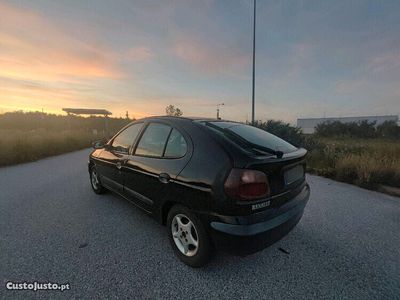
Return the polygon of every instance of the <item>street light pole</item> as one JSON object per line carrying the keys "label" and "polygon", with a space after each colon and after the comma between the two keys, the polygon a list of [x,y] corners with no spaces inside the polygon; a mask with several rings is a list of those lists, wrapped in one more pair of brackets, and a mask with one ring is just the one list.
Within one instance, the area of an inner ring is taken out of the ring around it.
{"label": "street light pole", "polygon": [[254,5],[253,24],[253,61],[252,80],[252,125],[254,125],[255,121],[255,42],[256,22],[256,0],[254,0]]}

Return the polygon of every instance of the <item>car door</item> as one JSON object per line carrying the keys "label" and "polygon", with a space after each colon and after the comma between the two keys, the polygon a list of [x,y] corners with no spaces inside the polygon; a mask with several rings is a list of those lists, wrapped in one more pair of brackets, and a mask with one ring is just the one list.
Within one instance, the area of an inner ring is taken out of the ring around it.
{"label": "car door", "polygon": [[191,149],[183,134],[177,129],[170,124],[158,122],[149,122],[134,149],[123,167],[124,181],[124,194],[135,202],[145,210],[152,212],[159,202],[171,187],[171,183],[185,166],[190,157],[189,153]]}
{"label": "car door", "polygon": [[122,166],[128,158],[129,152],[144,123],[135,123],[123,129],[109,142],[101,153],[98,158],[97,166],[101,181],[104,186],[118,193],[123,194],[123,179],[121,170]]}

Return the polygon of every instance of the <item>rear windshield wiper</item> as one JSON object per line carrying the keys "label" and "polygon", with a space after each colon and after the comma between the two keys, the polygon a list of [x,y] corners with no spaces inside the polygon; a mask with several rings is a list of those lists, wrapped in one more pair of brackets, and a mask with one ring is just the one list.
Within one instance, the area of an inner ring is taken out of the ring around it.
{"label": "rear windshield wiper", "polygon": [[205,122],[206,125],[220,132],[225,135],[245,149],[249,149],[253,151],[254,153],[254,150],[260,154],[265,154],[264,152],[278,156],[276,157],[281,159],[284,153],[281,151],[279,151],[266,147],[256,144],[250,142],[241,136],[237,134],[228,128],[222,128],[210,122]]}
{"label": "rear windshield wiper", "polygon": [[282,151],[276,150],[256,144],[252,143],[247,141],[248,145],[250,145],[253,149],[257,150],[261,150],[270,154],[276,155],[278,159],[279,158],[282,158],[284,153]]}

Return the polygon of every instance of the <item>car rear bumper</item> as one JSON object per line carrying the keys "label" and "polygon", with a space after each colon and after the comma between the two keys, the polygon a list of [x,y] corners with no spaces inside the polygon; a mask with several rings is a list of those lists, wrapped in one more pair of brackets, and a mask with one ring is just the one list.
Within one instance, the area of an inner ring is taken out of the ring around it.
{"label": "car rear bumper", "polygon": [[288,233],[298,223],[302,216],[304,209],[309,198],[310,192],[309,186],[306,184],[296,196],[285,204],[278,208],[274,208],[255,214],[248,216],[240,216],[236,217],[228,216],[212,216],[209,220],[209,231],[214,244],[219,249],[241,255],[247,255],[261,250],[276,242]]}

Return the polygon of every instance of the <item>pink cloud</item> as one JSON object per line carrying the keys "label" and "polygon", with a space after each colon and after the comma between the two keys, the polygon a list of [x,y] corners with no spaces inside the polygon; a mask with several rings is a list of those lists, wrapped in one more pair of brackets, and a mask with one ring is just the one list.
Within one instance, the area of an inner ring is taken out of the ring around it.
{"label": "pink cloud", "polygon": [[400,51],[395,51],[391,52],[388,52],[375,57],[369,62],[368,67],[372,72],[384,72],[396,69],[400,67]]}
{"label": "pink cloud", "polygon": [[145,62],[150,61],[153,57],[154,56],[152,51],[149,47],[143,46],[137,46],[139,47],[134,47],[129,49],[126,53],[124,57],[126,59],[130,61],[138,62]]}
{"label": "pink cloud", "polygon": [[248,54],[244,54],[231,47],[227,47],[222,45],[210,44],[195,38],[184,37],[180,39],[174,44],[173,51],[178,58],[187,63],[204,72],[211,73],[223,73],[238,67],[242,67],[250,64],[251,60],[251,56]]}
{"label": "pink cloud", "polygon": [[294,44],[291,50],[291,54],[288,61],[288,70],[287,74],[290,76],[298,76],[303,70],[308,69],[312,66],[312,59],[313,49],[311,45],[310,44],[302,43],[296,43],[298,44]]}
{"label": "pink cloud", "polygon": [[338,81],[335,85],[335,89],[336,93],[343,94],[350,94],[364,89],[369,84],[367,80],[359,79],[361,80],[344,80]]}

